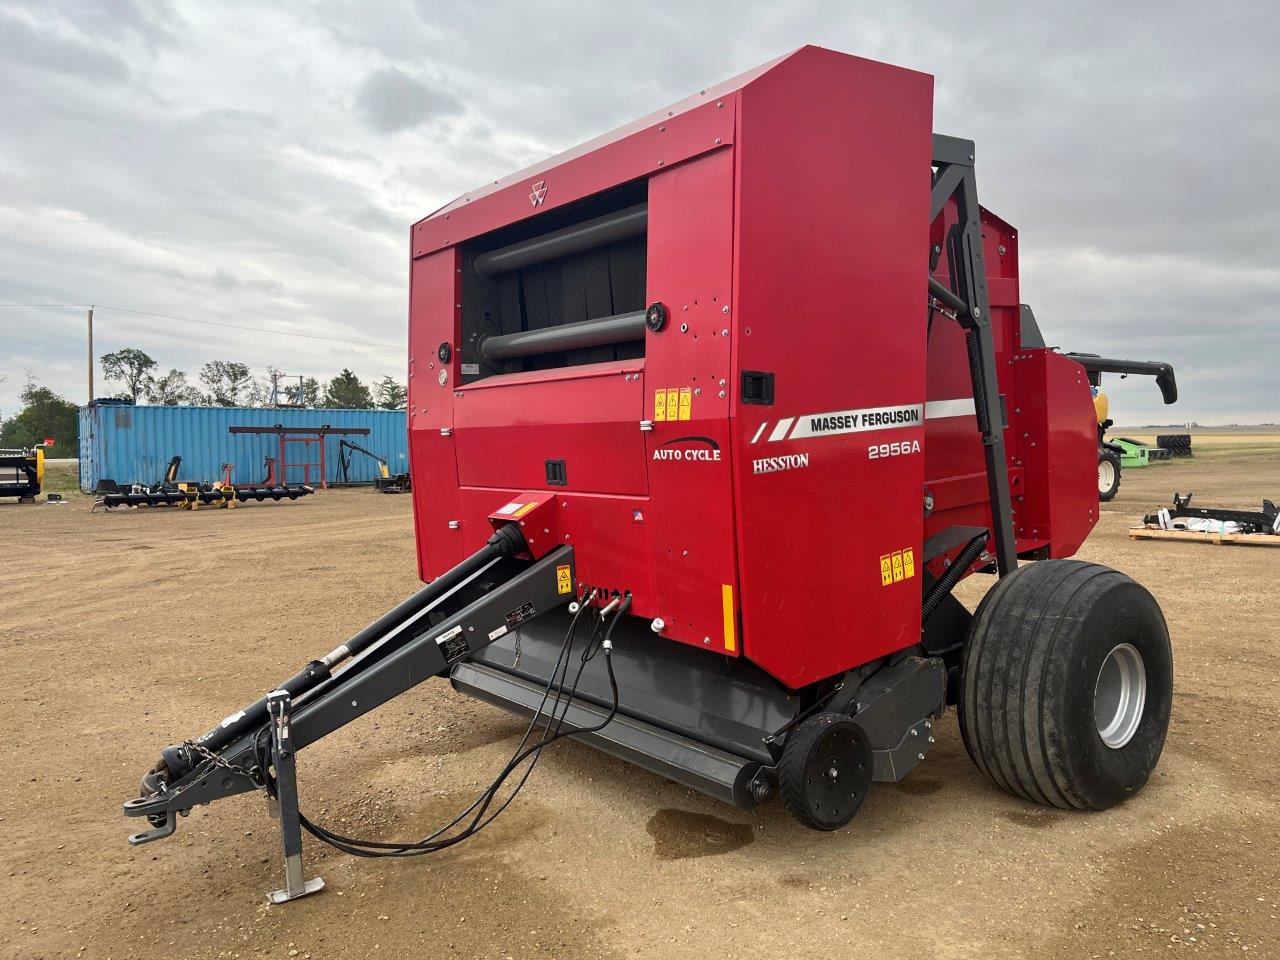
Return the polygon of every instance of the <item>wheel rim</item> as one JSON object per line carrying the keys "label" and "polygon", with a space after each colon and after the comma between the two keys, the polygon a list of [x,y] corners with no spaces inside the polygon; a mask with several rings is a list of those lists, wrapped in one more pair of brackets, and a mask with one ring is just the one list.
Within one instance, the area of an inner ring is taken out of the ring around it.
{"label": "wheel rim", "polygon": [[1121,749],[1133,738],[1141,722],[1145,701],[1147,681],[1144,664],[1140,653],[1132,644],[1124,643],[1114,646],[1104,660],[1097,677],[1094,698],[1094,718],[1097,731],[1104,744],[1112,749]]}
{"label": "wheel rim", "polygon": [[865,746],[856,730],[836,728],[825,732],[814,745],[806,764],[806,800],[810,813],[824,824],[842,824],[852,817],[862,802],[869,779]]}
{"label": "wheel rim", "polygon": [[1106,493],[1112,488],[1115,478],[1115,467],[1109,460],[1100,460],[1098,466],[1098,485],[1100,493]]}

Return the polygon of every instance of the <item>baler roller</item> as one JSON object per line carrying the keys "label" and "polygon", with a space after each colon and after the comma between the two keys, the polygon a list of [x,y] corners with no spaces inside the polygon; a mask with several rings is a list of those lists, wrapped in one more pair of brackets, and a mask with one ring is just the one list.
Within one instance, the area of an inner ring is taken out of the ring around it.
{"label": "baler roller", "polygon": [[647,204],[642,203],[634,206],[526,240],[511,244],[476,256],[472,264],[476,272],[487,278],[644,234],[647,229]]}
{"label": "baler roller", "polygon": [[487,336],[480,341],[479,350],[481,356],[488,364],[565,350],[574,350],[644,340],[646,327],[644,311],[623,314],[503,335]]}

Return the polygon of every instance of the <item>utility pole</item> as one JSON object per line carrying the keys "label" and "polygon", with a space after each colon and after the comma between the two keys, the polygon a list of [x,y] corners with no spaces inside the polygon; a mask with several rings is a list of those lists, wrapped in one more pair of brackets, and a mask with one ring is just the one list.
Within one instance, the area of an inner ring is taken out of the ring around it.
{"label": "utility pole", "polygon": [[88,308],[87,320],[88,326],[88,403],[92,403],[94,396],[94,370],[95,362],[94,357],[93,334],[93,305]]}

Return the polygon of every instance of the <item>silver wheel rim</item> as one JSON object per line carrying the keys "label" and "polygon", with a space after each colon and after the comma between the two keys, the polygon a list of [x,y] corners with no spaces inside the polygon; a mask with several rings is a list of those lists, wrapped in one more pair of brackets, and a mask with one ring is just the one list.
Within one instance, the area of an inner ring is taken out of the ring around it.
{"label": "silver wheel rim", "polygon": [[1115,466],[1109,461],[1103,460],[1098,463],[1098,484],[1100,493],[1106,493],[1111,489],[1115,479]]}
{"label": "silver wheel rim", "polygon": [[1147,682],[1144,663],[1138,650],[1132,644],[1124,643],[1116,646],[1109,652],[1100,669],[1095,686],[1094,703],[1094,718],[1097,731],[1104,744],[1112,749],[1121,749],[1131,740],[1137,731],[1143,715]]}

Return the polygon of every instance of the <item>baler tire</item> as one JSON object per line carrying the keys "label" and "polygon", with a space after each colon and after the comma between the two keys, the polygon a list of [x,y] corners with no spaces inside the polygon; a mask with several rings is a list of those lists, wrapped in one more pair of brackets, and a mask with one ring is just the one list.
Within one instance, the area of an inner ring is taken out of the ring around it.
{"label": "baler tire", "polygon": [[[834,831],[846,825],[854,816],[866,797],[873,775],[873,757],[869,741],[859,725],[845,714],[830,712],[809,717],[787,736],[779,768],[779,791],[789,813],[804,826],[821,831]],[[823,782],[816,774],[815,767],[827,768],[827,755],[835,750],[842,766],[838,784]],[[825,811],[821,800],[829,800],[835,793],[841,802]]]}
{"label": "baler tire", "polygon": [[[1098,481],[1100,502],[1109,502],[1114,499],[1120,486],[1121,478],[1121,465],[1120,456],[1113,451],[1104,449],[1099,450],[1098,464],[1099,476]],[[1110,470],[1104,470],[1104,463],[1108,466]],[[1105,479],[1109,474],[1109,480]]]}
{"label": "baler tire", "polygon": [[[1106,810],[1141,789],[1155,767],[1166,739],[1172,699],[1173,661],[1167,626],[1156,601],[1146,589],[1115,569],[1075,560],[1048,560],[1025,565],[995,584],[979,605],[966,642],[958,716],[963,742],[973,762],[993,784],[1028,801],[1066,809]],[[1115,667],[1129,672],[1112,716],[1103,727],[1115,682],[1110,673],[1104,685],[1102,668],[1118,663],[1117,656],[1138,667]]]}

